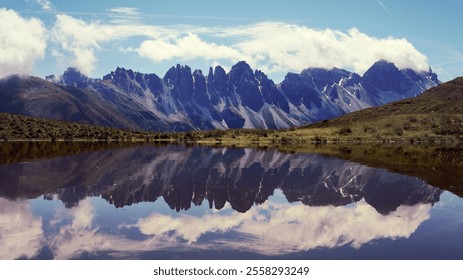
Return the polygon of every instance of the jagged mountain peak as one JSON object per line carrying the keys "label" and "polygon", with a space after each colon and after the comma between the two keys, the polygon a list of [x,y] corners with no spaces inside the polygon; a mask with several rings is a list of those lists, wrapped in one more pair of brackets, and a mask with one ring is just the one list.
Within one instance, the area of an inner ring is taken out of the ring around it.
{"label": "jagged mountain peak", "polygon": [[323,90],[326,86],[330,86],[334,84],[341,84],[343,80],[354,78],[358,80],[359,76],[356,74],[346,70],[334,67],[330,69],[322,68],[308,68],[302,71],[300,75],[307,78],[312,80],[319,90]]}
{"label": "jagged mountain peak", "polygon": [[227,72],[219,65],[209,68],[206,77],[201,70],[193,70],[187,65],[177,64],[169,69],[162,78],[154,74],[146,74],[119,67],[101,79],[92,79],[71,68],[58,79],[49,76],[47,80],[56,84],[75,87],[108,104],[114,110],[122,113],[132,125],[141,129],[182,131],[189,130],[234,128],[288,128],[338,116],[358,110],[418,95],[425,90],[438,84],[437,76],[433,72],[416,72],[410,69],[399,70],[394,64],[386,61],[378,61],[362,76],[346,70],[340,69],[307,68],[299,73],[288,73],[280,84],[275,84],[263,71],[255,70],[245,61],[239,61]]}
{"label": "jagged mountain peak", "polygon": [[376,62],[364,73],[363,77],[366,78],[369,76],[381,74],[387,74],[392,75],[396,74],[396,75],[400,73],[400,71],[394,63],[386,61],[387,60],[380,60]]}
{"label": "jagged mountain peak", "polygon": [[222,79],[226,78],[227,74],[225,70],[222,66],[218,65],[216,66],[215,66],[213,74],[214,76],[214,78],[221,79]]}
{"label": "jagged mountain peak", "polygon": [[78,69],[74,67],[70,67],[60,76],[59,80],[62,85],[80,87],[86,87],[90,78],[78,70]]}
{"label": "jagged mountain peak", "polygon": [[195,76],[200,76],[198,75],[204,76],[202,72],[203,71],[199,69],[195,69],[193,72],[194,77]]}
{"label": "jagged mountain peak", "polygon": [[74,67],[68,67],[65,71],[63,75],[63,76],[67,74],[71,74],[71,75],[73,74],[84,75],[78,68]]}
{"label": "jagged mountain peak", "polygon": [[163,78],[165,82],[169,84],[174,85],[178,84],[180,80],[188,79],[189,76],[190,78],[192,74],[190,66],[177,64],[177,65],[170,68],[167,72]]}
{"label": "jagged mountain peak", "polygon": [[129,69],[121,68],[122,67],[117,67],[114,73],[117,75],[128,75],[132,80],[135,76],[135,72],[133,70]]}
{"label": "jagged mountain peak", "polygon": [[248,71],[252,72],[251,66],[245,61],[239,61],[234,65],[232,66],[231,71]]}
{"label": "jagged mountain peak", "polygon": [[230,80],[233,82],[244,79],[254,79],[254,73],[250,66],[247,62],[243,61],[239,62],[233,66],[228,74],[230,76]]}
{"label": "jagged mountain peak", "polygon": [[190,72],[191,74],[191,68],[187,65],[182,65],[178,64],[175,66],[173,66],[167,71],[166,76],[169,73],[175,73],[186,72]]}
{"label": "jagged mountain peak", "polygon": [[135,77],[135,73],[130,69],[128,69],[128,70],[122,67],[117,67],[115,70],[108,74],[104,76],[103,75],[103,80],[117,80],[119,79],[129,77],[127,78],[134,79]]}
{"label": "jagged mountain peak", "polygon": [[301,75],[307,74],[314,75],[314,74],[317,75],[317,74],[321,75],[331,73],[340,73],[345,74],[347,75],[351,73],[349,71],[335,67],[329,68],[314,67],[310,67],[301,71]]}
{"label": "jagged mountain peak", "polygon": [[374,88],[387,92],[390,91],[398,92],[407,90],[411,85],[404,74],[397,68],[395,64],[384,60],[381,60],[377,62],[366,71],[363,76],[363,81],[367,88],[373,91]]}

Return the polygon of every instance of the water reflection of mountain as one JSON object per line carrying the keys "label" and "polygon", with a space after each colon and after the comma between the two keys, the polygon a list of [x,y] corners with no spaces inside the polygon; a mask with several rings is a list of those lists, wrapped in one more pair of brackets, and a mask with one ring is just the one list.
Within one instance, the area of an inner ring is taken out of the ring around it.
{"label": "water reflection of mountain", "polygon": [[246,212],[255,204],[262,204],[274,193],[275,189],[281,189],[289,202],[301,201],[304,205],[319,206],[331,205],[338,206],[359,201],[363,198],[381,214],[387,214],[401,205],[414,205],[420,203],[436,203],[442,191],[427,184],[418,178],[400,175],[350,162],[311,154],[286,154],[271,150],[266,151],[250,149],[208,148],[203,147],[187,148],[179,146],[167,146],[165,147],[144,147],[104,151],[23,163],[18,163],[0,167],[0,195],[9,198],[36,197],[42,195],[47,199],[56,195],[69,207],[77,205],[79,201],[88,196],[101,196],[117,207],[121,207],[144,201],[154,201],[162,197],[169,206],[177,211],[189,209],[194,204],[209,203],[211,208],[222,209],[227,201],[235,211]]}

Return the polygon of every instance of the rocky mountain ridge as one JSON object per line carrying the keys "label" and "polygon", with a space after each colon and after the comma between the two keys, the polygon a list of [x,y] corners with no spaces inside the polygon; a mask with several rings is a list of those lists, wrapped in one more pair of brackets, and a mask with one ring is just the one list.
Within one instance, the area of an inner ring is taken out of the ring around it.
{"label": "rocky mountain ridge", "polygon": [[[34,77],[25,77],[7,78],[0,82],[0,99],[5,99],[5,104],[10,103],[21,104],[14,110],[5,105],[1,108],[3,112],[16,113],[47,118],[87,122],[93,124],[135,129],[166,131],[179,131],[236,128],[253,128],[276,129],[293,127],[335,117],[365,108],[382,105],[394,101],[419,95],[425,90],[439,84],[436,74],[431,71],[418,73],[410,69],[399,70],[394,64],[384,61],[378,61],[362,76],[345,70],[334,68],[330,70],[318,68],[309,68],[298,74],[289,72],[280,84],[275,84],[263,71],[253,70],[246,62],[242,61],[234,65],[228,73],[220,66],[211,67],[206,76],[199,70],[192,71],[191,67],[178,65],[169,69],[162,79],[155,74],[145,74],[122,68],[118,68],[100,79],[89,78],[74,68],[69,68],[62,76],[48,76],[45,81]],[[6,93],[10,88],[15,88],[16,96]],[[28,107],[30,100],[37,100],[36,105]],[[73,112],[72,118],[67,117],[67,112]],[[31,85],[30,79],[35,79],[35,85]],[[55,92],[67,92],[57,96]],[[15,78],[21,80],[12,83]]]}

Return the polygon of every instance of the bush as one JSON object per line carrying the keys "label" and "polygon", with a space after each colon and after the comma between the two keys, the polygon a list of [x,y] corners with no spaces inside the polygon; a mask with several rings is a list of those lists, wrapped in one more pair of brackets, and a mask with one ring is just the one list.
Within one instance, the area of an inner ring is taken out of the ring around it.
{"label": "bush", "polygon": [[395,127],[393,130],[394,134],[400,136],[402,136],[404,131],[403,130],[403,129],[399,127]]}
{"label": "bush", "polygon": [[347,127],[345,127],[341,128],[338,132],[339,134],[344,135],[352,134],[352,132],[351,128]]}

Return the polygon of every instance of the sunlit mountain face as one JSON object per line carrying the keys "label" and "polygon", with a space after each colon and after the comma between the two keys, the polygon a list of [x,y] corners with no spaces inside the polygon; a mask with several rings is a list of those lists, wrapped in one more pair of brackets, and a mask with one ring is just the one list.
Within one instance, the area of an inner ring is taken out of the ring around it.
{"label": "sunlit mountain face", "polygon": [[[453,219],[463,206],[460,198],[428,184],[421,179],[338,159],[312,154],[289,154],[268,150],[167,146],[163,147],[139,147],[100,151],[0,166],[1,182],[0,230],[1,234],[0,245],[3,259],[29,258],[47,259],[102,258],[128,259],[133,258],[155,259],[160,258],[347,258],[433,258],[437,255],[405,253],[403,249],[433,240],[439,244],[443,241],[435,229],[424,233],[422,229]],[[454,240],[454,234],[460,234],[463,227],[457,218],[447,232],[447,240]],[[435,254],[451,258],[459,257],[446,251],[450,244],[441,244],[442,249]],[[400,245],[402,249],[393,252],[389,249]]]}

